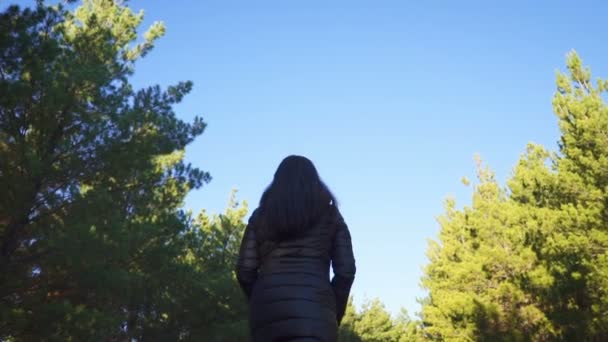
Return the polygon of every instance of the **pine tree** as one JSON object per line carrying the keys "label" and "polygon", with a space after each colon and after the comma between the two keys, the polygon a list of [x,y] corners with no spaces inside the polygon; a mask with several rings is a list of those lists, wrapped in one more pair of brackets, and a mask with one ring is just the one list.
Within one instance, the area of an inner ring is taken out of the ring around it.
{"label": "pine tree", "polygon": [[554,110],[558,118],[561,136],[559,153],[551,153],[541,146],[531,143],[513,171],[505,190],[496,182],[492,174],[480,169],[479,182],[474,192],[472,205],[459,211],[451,200],[446,203],[446,214],[440,218],[441,230],[438,242],[430,242],[429,261],[422,284],[430,291],[423,303],[423,325],[425,334],[435,340],[458,341],[490,340],[495,341],[557,340],[600,341],[608,338],[608,233],[608,215],[608,110],[602,96],[608,85],[606,81],[598,80],[597,86],[592,86],[590,70],[583,67],[580,58],[573,51],[567,57],[568,75],[558,73],[556,94],[553,101]]}
{"label": "pine tree", "polygon": [[393,327],[391,339],[398,342],[408,342],[423,341],[424,339],[421,333],[421,331],[418,325],[418,322],[411,319],[406,309],[403,307],[393,322],[394,327]]}
{"label": "pine tree", "polygon": [[0,14],[0,162],[0,324],[0,340],[116,340],[179,339],[183,331],[173,328],[167,317],[180,310],[181,284],[193,274],[193,268],[181,261],[187,251],[189,217],[179,209],[187,192],[209,180],[209,175],[183,162],[183,150],[206,126],[198,117],[191,125],[177,119],[172,109],[191,89],[191,82],[180,83],[165,90],[157,86],[134,91],[129,82],[136,61],[147,54],[164,31],[162,23],[154,23],[137,43],[137,29],[143,18],[120,3],[108,0],[86,0],[73,12],[68,12],[61,5],[47,6],[39,1],[34,9],[11,6]]}
{"label": "pine tree", "polygon": [[359,337],[360,336],[363,341],[377,342],[384,341],[390,341],[392,336],[393,322],[390,315],[386,310],[382,302],[378,298],[370,301],[363,303],[362,309],[355,325],[355,331]]}
{"label": "pine tree", "polygon": [[242,341],[247,340],[249,332],[248,327],[248,315],[247,300],[243,295],[235,275],[235,263],[237,259],[242,238],[246,226],[245,219],[248,209],[247,202],[237,202],[235,189],[231,194],[227,209],[223,214],[210,216],[203,210],[197,217],[192,226],[192,235],[193,239],[187,257],[188,263],[194,266],[201,279],[191,286],[198,288],[203,283],[205,291],[198,292],[200,297],[194,305],[201,312],[194,317],[208,317],[208,319],[198,321],[196,325],[197,329],[188,336],[192,340],[217,341]]}
{"label": "pine tree", "polygon": [[516,205],[499,186],[493,173],[478,160],[478,184],[475,189],[471,206],[458,211],[453,200],[446,201],[446,214],[439,219],[441,226],[440,243],[431,242],[429,249],[430,264],[426,268],[423,284],[429,291],[429,296],[423,304],[423,321],[425,333],[436,340],[457,341],[493,340],[497,341],[542,340],[551,335],[551,327],[530,296],[522,287],[531,282],[539,286],[546,285],[546,270],[540,267],[533,251],[524,244],[526,236],[520,224],[527,221],[526,209]]}
{"label": "pine tree", "polygon": [[348,302],[345,314],[341,323],[339,331],[339,337],[338,341],[345,342],[377,341],[398,342],[405,342],[422,341],[421,331],[417,327],[418,323],[411,320],[405,309],[402,309],[396,319],[393,319],[381,301],[377,298],[370,301],[365,301],[359,313],[353,303],[353,298],[351,297]]}
{"label": "pine tree", "polygon": [[531,146],[524,165],[520,164],[513,179],[509,184],[515,200],[538,213],[537,227],[529,233],[533,238],[532,246],[551,276],[552,284],[548,290],[537,293],[543,306],[543,310],[556,328],[557,335],[566,340],[587,340],[591,341],[608,339],[608,138],[608,108],[602,96],[606,91],[607,82],[599,79],[596,86],[592,85],[590,68],[584,68],[581,59],[574,51],[567,55],[568,74],[557,73],[557,91],[553,100],[553,107],[558,119],[561,135],[558,153],[550,154],[539,146]]}
{"label": "pine tree", "polygon": [[355,307],[353,301],[352,295],[348,300],[346,310],[340,325],[339,330],[339,335],[338,342],[360,342],[362,341],[355,331],[355,327],[359,318]]}

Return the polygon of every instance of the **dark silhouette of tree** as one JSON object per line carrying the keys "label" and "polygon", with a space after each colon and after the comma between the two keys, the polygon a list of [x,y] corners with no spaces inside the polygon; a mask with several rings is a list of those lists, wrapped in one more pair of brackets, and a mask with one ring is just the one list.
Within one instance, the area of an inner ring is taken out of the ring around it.
{"label": "dark silhouette of tree", "polygon": [[183,261],[189,241],[189,216],[179,209],[186,193],[209,180],[209,175],[183,162],[183,150],[206,126],[198,117],[190,124],[177,119],[172,109],[191,89],[191,82],[183,82],[162,91],[158,85],[135,91],[128,81],[136,61],[147,54],[164,31],[163,24],[154,23],[138,42],[136,30],[144,17],[114,1],[88,0],[72,13],[60,6],[46,6],[40,1],[33,9],[10,6],[0,16],[0,203],[0,340],[142,340],[154,336],[171,339],[180,337],[188,320],[176,325],[173,316],[187,313],[188,293],[204,293],[202,286],[184,288],[197,271]]}

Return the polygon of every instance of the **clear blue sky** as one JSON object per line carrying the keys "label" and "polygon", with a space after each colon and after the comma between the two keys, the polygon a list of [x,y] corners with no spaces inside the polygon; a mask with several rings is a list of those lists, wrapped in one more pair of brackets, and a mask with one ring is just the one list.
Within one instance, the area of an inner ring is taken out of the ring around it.
{"label": "clear blue sky", "polygon": [[133,81],[138,86],[155,84],[168,85],[183,80],[193,80],[195,88],[176,109],[179,116],[187,121],[199,114],[208,122],[208,130],[187,149],[187,160],[212,174],[212,182],[187,197],[186,208],[223,212],[231,188],[239,188],[239,197],[254,206],[282,158],[292,153],[311,157],[325,181],[337,195],[352,235],[358,269],[353,291],[357,304],[364,298],[380,297],[393,313],[403,306],[412,314],[420,310],[415,298],[425,296],[419,285],[428,239],[435,238],[439,228],[435,218],[442,213],[442,200],[452,194],[460,204],[468,204],[471,190],[460,183],[462,175],[474,179],[473,155],[478,152],[503,181],[507,177],[529,140],[555,148],[559,133],[551,107],[556,69],[564,69],[565,54],[574,47],[597,76],[608,76],[606,37],[607,1],[504,1],[498,6],[486,1],[142,1],[129,2],[134,9],[146,9],[146,25],[158,19],[166,22],[167,32],[152,53],[139,63]]}

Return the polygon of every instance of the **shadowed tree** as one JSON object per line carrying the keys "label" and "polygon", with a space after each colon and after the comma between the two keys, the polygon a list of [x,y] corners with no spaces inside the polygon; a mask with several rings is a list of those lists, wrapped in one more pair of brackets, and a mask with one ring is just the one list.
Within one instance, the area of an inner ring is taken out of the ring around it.
{"label": "shadowed tree", "polygon": [[187,192],[209,180],[209,175],[183,162],[183,150],[206,126],[198,117],[190,124],[177,119],[172,109],[193,86],[187,81],[163,90],[157,86],[136,90],[128,83],[136,61],[147,54],[164,31],[162,23],[154,23],[138,42],[136,31],[143,17],[118,2],[106,0],[87,0],[73,12],[66,11],[61,5],[46,6],[40,1],[33,9],[10,6],[0,16],[0,190],[0,340],[139,340],[154,336],[176,340],[182,332],[169,326],[167,312],[177,311],[176,292],[193,271],[192,267],[180,261],[186,252],[189,217],[179,209]]}
{"label": "shadowed tree", "polygon": [[[248,208],[246,202],[239,203],[236,199],[236,191],[232,191],[226,211],[222,214],[210,216],[204,211],[199,214],[193,224],[192,235],[194,239],[186,259],[192,265],[196,268],[197,274],[203,277],[197,284],[205,284],[206,292],[201,291],[199,295],[206,294],[199,299],[198,309],[202,311],[200,315],[210,316],[208,320],[198,323],[197,328],[190,336],[193,340],[216,341],[245,341],[248,337],[248,313],[247,303],[238,284],[234,270],[243,234],[245,230],[245,218]],[[194,321],[196,321],[198,315],[194,315]]]}

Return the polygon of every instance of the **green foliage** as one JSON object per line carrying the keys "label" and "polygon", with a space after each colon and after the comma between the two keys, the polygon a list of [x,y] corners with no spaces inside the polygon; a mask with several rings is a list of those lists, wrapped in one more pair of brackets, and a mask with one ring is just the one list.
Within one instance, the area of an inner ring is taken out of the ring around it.
{"label": "green foliage", "polygon": [[417,322],[411,320],[404,308],[401,312],[394,320],[386,310],[383,303],[376,299],[363,303],[361,310],[358,313],[350,297],[347,308],[339,329],[339,342],[372,342],[376,341],[389,342],[403,342],[418,341],[422,339],[420,333]]}
{"label": "green foliage", "polygon": [[424,301],[422,315],[425,335],[432,339],[446,341],[538,341],[561,340],[596,341],[608,339],[608,227],[608,138],[608,108],[602,97],[608,83],[601,80],[593,87],[589,68],[585,68],[576,53],[571,52],[567,59],[569,75],[558,73],[553,106],[559,121],[561,136],[559,153],[552,153],[537,145],[530,144],[514,170],[506,189],[501,188],[490,171],[478,164],[478,183],[474,190],[472,205],[458,210],[452,200],[446,201],[446,213],[439,219],[441,230],[438,242],[431,241],[428,252],[430,261],[422,282],[430,293]]}
{"label": "green foliage", "polygon": [[0,177],[0,284],[0,340],[140,340],[155,336],[160,339],[176,340],[188,332],[193,319],[176,322],[172,317],[188,315],[186,304],[192,301],[200,287],[192,286],[191,278],[202,278],[192,266],[182,261],[188,251],[190,218],[179,209],[187,192],[209,180],[209,175],[184,163],[182,159],[185,146],[204,131],[205,125],[198,117],[191,125],[177,119],[171,108],[191,90],[191,83],[183,82],[164,91],[157,86],[134,91],[128,81],[136,60],[151,50],[155,40],[165,32],[162,24],[154,24],[138,44],[135,31],[143,18],[118,2],[99,0],[86,0],[74,13],[67,12],[61,5],[48,7],[40,2],[34,9],[21,9],[13,5],[0,14]]}
{"label": "green foliage", "polygon": [[355,325],[355,331],[360,336],[363,341],[377,342],[382,341],[392,341],[394,337],[392,331],[394,325],[389,313],[385,309],[384,305],[377,299],[364,303],[360,314]]}
{"label": "green foliage", "polygon": [[441,245],[433,241],[429,248],[429,262],[422,283],[430,292],[429,300],[423,307],[425,333],[438,340],[455,341],[476,341],[480,335],[489,340],[540,340],[542,334],[550,330],[543,315],[533,316],[539,312],[533,299],[523,288],[530,282],[539,286],[548,285],[537,278],[547,277],[547,272],[538,264],[534,252],[525,244],[526,234],[521,228],[522,223],[527,221],[526,211],[508,199],[504,190],[500,189],[494,178],[494,174],[478,162],[478,184],[475,189],[472,205],[458,211],[453,200],[446,201],[446,214],[439,219],[442,228],[440,234]]}
{"label": "green foliage", "polygon": [[234,270],[243,234],[246,226],[245,219],[248,209],[246,202],[240,204],[236,199],[236,191],[233,190],[225,214],[210,216],[204,211],[199,214],[193,224],[192,234],[193,242],[186,257],[187,262],[195,267],[198,275],[202,277],[197,283],[205,285],[206,294],[201,298],[201,302],[195,304],[208,319],[198,322],[196,334],[191,334],[190,339],[198,341],[245,341],[248,337],[248,313],[247,302],[238,284]]}

